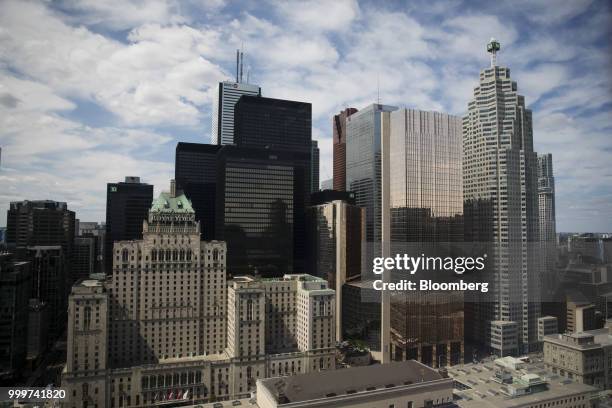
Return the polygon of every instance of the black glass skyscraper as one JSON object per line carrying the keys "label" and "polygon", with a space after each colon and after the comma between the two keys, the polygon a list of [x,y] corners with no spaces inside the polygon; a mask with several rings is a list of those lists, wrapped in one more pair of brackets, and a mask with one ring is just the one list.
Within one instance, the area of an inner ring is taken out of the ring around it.
{"label": "black glass skyscraper", "polygon": [[126,177],[125,182],[113,183],[107,183],[106,228],[105,263],[106,272],[110,274],[112,267],[112,259],[113,243],[117,241],[142,239],[142,225],[148,214],[153,198],[153,186],[145,183],[141,183],[139,177]]}
{"label": "black glass skyscraper", "polygon": [[202,240],[211,240],[216,238],[215,231],[215,207],[216,185],[216,155],[221,146],[205,144],[187,143],[179,142],[176,147],[175,166],[175,177],[177,188],[182,190],[191,201],[196,215],[196,220],[200,221],[201,231]]}
{"label": "black glass skyscraper", "polygon": [[[235,124],[234,129],[234,143],[238,148],[263,149],[276,152],[287,152],[290,161],[294,171],[293,214],[293,260],[294,272],[299,273],[304,272],[305,248],[305,210],[309,204],[311,188],[312,159],[311,155],[312,145],[312,108],[310,103],[252,96],[242,96],[236,104],[234,115]],[[274,186],[274,180],[269,180],[270,186]],[[273,153],[271,156],[281,157]]]}
{"label": "black glass skyscraper", "polygon": [[[225,146],[219,151],[218,160],[216,227],[217,238],[227,242],[228,258],[228,271],[233,275],[258,273],[266,277],[281,276],[294,270],[295,242],[294,236],[296,203],[296,190],[303,190],[303,180],[306,172],[304,167],[294,164],[294,154],[290,152],[279,152],[263,149],[250,149],[231,146]],[[301,246],[296,251],[304,251]]]}
{"label": "black glass skyscraper", "polygon": [[234,144],[241,147],[247,147],[310,153],[311,147],[312,123],[311,104],[309,103],[253,96],[242,96],[235,105],[234,120]]}

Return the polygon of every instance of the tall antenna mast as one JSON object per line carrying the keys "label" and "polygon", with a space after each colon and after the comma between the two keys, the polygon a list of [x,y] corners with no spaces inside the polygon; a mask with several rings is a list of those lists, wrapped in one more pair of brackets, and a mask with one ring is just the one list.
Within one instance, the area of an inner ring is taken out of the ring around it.
{"label": "tall antenna mast", "polygon": [[236,53],[236,81],[238,84],[239,80],[239,64],[240,56],[240,52],[237,48]]}
{"label": "tall antenna mast", "polygon": [[241,44],[240,55],[240,69],[239,82],[242,83],[243,81],[243,65],[244,55],[243,51],[244,47],[244,43]]}
{"label": "tall antenna mast", "polygon": [[500,49],[501,48],[500,44],[496,39],[492,37],[490,41],[487,45],[487,50],[491,55],[491,68],[495,67],[497,65],[496,60],[496,54]]}

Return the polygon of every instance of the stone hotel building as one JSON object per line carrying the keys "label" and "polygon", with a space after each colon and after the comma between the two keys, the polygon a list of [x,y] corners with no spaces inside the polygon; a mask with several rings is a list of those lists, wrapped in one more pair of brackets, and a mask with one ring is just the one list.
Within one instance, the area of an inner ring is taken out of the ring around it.
{"label": "stone hotel building", "polygon": [[172,185],[170,193],[163,193],[155,200],[144,223],[142,240],[114,242],[112,275],[103,280],[84,280],[75,285],[69,298],[68,357],[61,384],[68,392],[67,407],[130,407],[163,405],[184,400],[196,403],[245,397],[256,388],[255,379],[331,369],[335,368],[334,352],[335,314],[334,290],[329,289],[325,280],[308,275],[288,275],[273,279],[241,277],[226,281],[226,245],[220,241],[200,241],[200,226],[189,200]]}

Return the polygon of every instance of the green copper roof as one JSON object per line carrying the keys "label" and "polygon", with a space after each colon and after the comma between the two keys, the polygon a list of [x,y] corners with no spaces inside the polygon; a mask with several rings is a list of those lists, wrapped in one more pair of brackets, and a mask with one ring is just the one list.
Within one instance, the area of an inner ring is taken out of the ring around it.
{"label": "green copper roof", "polygon": [[162,212],[185,213],[194,213],[190,200],[183,194],[176,197],[171,197],[170,193],[162,192],[158,198],[153,201],[151,209],[151,212]]}

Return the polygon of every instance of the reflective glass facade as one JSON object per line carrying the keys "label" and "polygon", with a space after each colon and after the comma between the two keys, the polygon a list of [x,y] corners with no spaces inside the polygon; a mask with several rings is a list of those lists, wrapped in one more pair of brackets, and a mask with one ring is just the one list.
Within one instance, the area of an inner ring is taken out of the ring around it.
{"label": "reflective glass facade", "polygon": [[346,189],[355,193],[357,205],[366,209],[366,242],[380,242],[381,238],[381,116],[381,112],[397,111],[396,107],[377,104],[373,104],[348,117],[346,127]]}
{"label": "reflective glass facade", "polygon": [[[389,136],[391,174],[389,180],[392,254],[413,254],[416,248],[432,256],[449,256],[447,243],[463,242],[463,208],[461,150],[461,118],[442,113],[402,109],[386,114],[390,117]],[[397,360],[416,359],[426,364],[434,366],[459,363],[462,359],[463,349],[463,297],[461,292],[439,292],[403,291],[391,297],[391,308],[392,358]]]}
{"label": "reflective glass facade", "polygon": [[217,227],[218,239],[226,241],[228,250],[228,272],[234,276],[242,274],[260,274],[266,277],[274,277],[293,272],[294,266],[294,234],[295,188],[303,177],[304,169],[293,165],[290,154],[257,149],[245,149],[227,146],[219,151],[217,198]]}
{"label": "reflective glass facade", "polygon": [[217,169],[216,164],[216,155],[221,146],[179,142],[176,147],[175,164],[175,177],[177,188],[182,190],[191,202],[195,213],[196,220],[200,221],[202,239],[206,241],[215,239],[215,206]]}

